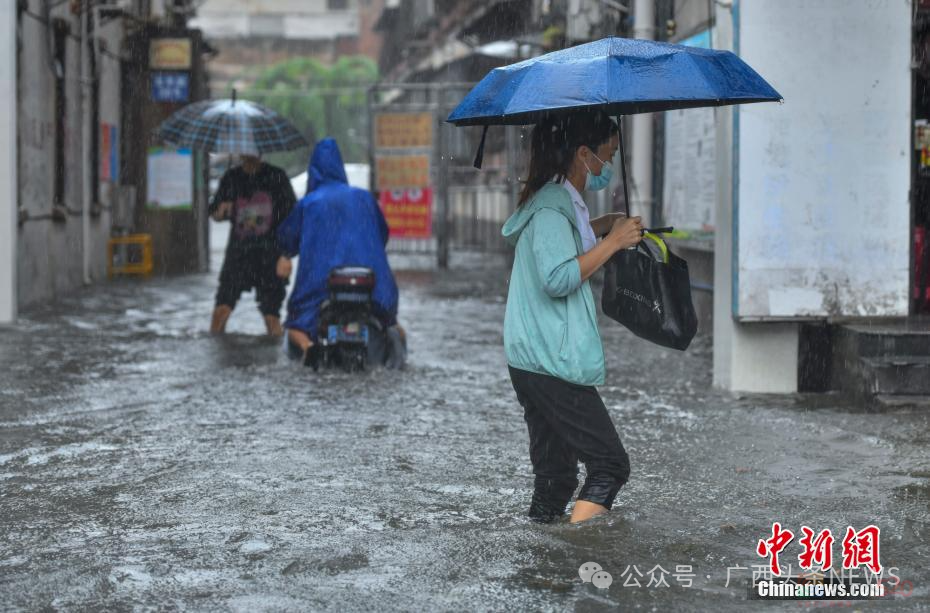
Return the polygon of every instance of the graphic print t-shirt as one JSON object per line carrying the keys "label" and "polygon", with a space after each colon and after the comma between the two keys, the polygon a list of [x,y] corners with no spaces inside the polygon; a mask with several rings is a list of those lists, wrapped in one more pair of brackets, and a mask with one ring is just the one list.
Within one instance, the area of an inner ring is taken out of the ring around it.
{"label": "graphic print t-shirt", "polygon": [[208,211],[212,214],[221,202],[228,201],[233,204],[230,213],[231,229],[228,249],[262,248],[275,249],[275,231],[279,223],[288,215],[296,200],[290,181],[285,172],[279,168],[263,163],[255,173],[250,175],[240,167],[233,168],[225,173]]}

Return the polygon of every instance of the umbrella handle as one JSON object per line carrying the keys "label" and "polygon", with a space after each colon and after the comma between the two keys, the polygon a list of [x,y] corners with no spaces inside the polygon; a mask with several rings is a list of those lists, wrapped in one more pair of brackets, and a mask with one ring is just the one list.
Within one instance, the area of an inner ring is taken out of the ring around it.
{"label": "umbrella handle", "polygon": [[484,124],[483,128],[480,141],[473,164],[474,168],[479,169],[482,167],[484,150],[487,131],[489,126]]}

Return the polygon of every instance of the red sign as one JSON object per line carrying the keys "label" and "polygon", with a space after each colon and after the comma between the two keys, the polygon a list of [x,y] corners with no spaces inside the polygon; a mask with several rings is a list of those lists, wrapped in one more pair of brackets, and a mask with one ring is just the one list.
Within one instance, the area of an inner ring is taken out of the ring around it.
{"label": "red sign", "polygon": [[381,191],[379,200],[387,222],[390,236],[400,238],[430,238],[432,234],[432,189],[428,188],[412,188]]}
{"label": "red sign", "polygon": [[117,182],[119,177],[119,153],[118,130],[116,125],[101,122],[100,127],[99,154],[99,177],[101,181],[113,182]]}

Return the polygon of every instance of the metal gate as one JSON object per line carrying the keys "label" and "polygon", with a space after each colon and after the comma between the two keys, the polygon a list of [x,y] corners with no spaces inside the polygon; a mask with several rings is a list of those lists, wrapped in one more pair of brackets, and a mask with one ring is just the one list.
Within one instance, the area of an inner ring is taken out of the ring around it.
{"label": "metal gate", "polygon": [[[379,83],[369,89],[371,191],[378,196],[391,221],[396,222],[388,248],[390,252],[435,255],[438,267],[448,267],[451,252],[500,252],[506,250],[506,244],[500,235],[500,228],[514,207],[518,188],[519,143],[524,132],[518,127],[491,129],[487,136],[483,168],[479,171],[471,166],[480,137],[480,128],[457,128],[445,122],[445,118],[472,87],[469,83]],[[398,194],[407,187],[414,188],[427,187],[432,197],[429,236],[406,237],[404,228],[426,224],[423,218],[406,219],[402,216],[405,205],[417,215],[422,214],[424,208],[409,205],[410,199]],[[428,176],[428,186],[404,185],[403,182],[423,181]],[[431,130],[422,129],[424,115],[429,115]],[[428,161],[428,171],[422,175],[424,160]],[[395,217],[390,214],[391,210],[399,211]]]}

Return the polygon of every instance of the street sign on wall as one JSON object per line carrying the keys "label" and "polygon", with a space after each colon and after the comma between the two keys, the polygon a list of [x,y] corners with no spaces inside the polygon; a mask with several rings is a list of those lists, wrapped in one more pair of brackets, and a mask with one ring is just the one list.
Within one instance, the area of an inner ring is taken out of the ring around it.
{"label": "street sign on wall", "polygon": [[151,84],[152,100],[155,102],[187,102],[189,99],[190,85],[190,75],[186,72],[173,72],[157,71],[151,73]]}
{"label": "street sign on wall", "polygon": [[100,128],[100,160],[99,176],[101,181],[117,183],[119,179],[119,151],[118,128],[115,124],[101,123]]}
{"label": "street sign on wall", "polygon": [[434,116],[432,112],[384,112],[374,116],[375,174],[380,203],[389,227],[390,236],[397,238],[432,238],[432,207],[431,164]]}
{"label": "street sign on wall", "polygon": [[375,146],[380,149],[401,148],[431,147],[433,142],[433,113],[426,112],[424,113],[381,113],[376,116],[375,125]]}
{"label": "street sign on wall", "polygon": [[191,209],[193,201],[193,158],[191,149],[176,149],[168,147],[150,147],[148,151],[147,168],[147,208]]}
{"label": "street sign on wall", "polygon": [[376,162],[378,190],[401,189],[412,187],[427,187],[429,183],[430,160],[428,154],[418,154],[414,155],[386,155],[378,156]]}
{"label": "street sign on wall", "polygon": [[157,38],[150,41],[149,65],[151,69],[162,70],[186,70],[191,68],[192,48],[190,38]]}
{"label": "street sign on wall", "polygon": [[432,190],[428,188],[409,188],[405,189],[384,190],[379,194],[379,199],[392,236],[400,238],[429,238],[432,234]]}

